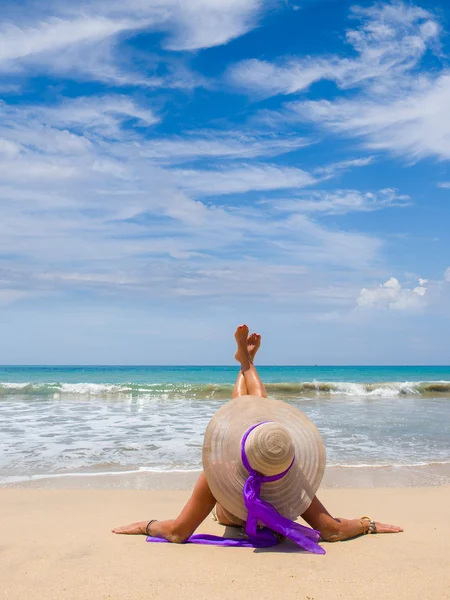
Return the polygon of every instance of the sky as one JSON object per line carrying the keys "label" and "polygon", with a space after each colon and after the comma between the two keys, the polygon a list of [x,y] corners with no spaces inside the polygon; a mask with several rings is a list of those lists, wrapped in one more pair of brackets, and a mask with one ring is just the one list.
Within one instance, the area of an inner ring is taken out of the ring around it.
{"label": "sky", "polygon": [[233,328],[244,322],[263,336],[260,363],[277,365],[450,364],[450,9],[446,0],[401,3],[331,0],[87,0],[3,0],[0,13],[0,364],[232,364],[234,351]]}

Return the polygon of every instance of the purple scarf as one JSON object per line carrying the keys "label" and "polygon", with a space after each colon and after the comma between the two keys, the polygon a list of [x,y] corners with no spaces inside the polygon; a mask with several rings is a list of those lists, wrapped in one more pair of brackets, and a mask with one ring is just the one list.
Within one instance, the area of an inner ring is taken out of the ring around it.
{"label": "purple scarf", "polygon": [[[290,466],[282,473],[268,477],[264,476],[253,470],[248,461],[245,450],[245,443],[250,433],[263,422],[250,427],[242,438],[241,447],[241,456],[243,465],[249,473],[243,489],[244,502],[248,512],[245,530],[248,538],[244,539],[225,538],[218,536],[206,534],[194,534],[187,539],[185,543],[191,543],[232,547],[268,548],[277,545],[279,541],[275,532],[290,539],[305,550],[317,554],[325,554],[325,550],[318,544],[320,532],[292,521],[284,517],[277,512],[274,506],[260,498],[261,487],[263,483],[276,481],[285,476],[294,463],[295,457]],[[167,542],[165,539],[148,536],[146,542]],[[265,527],[259,529],[258,522],[264,523]]]}

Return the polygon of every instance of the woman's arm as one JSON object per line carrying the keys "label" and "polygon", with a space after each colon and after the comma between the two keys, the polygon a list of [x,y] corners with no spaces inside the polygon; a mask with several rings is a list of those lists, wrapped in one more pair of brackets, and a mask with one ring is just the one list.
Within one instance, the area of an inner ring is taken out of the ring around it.
{"label": "woman's arm", "polygon": [[[174,543],[182,543],[192,535],[192,534],[205,519],[213,508],[216,502],[208,486],[205,475],[202,472],[195,486],[191,497],[176,520],[156,521],[151,524],[149,533],[153,536],[163,538]],[[133,535],[140,534],[146,534],[146,528],[149,521],[147,520],[112,529],[112,533]]]}
{"label": "woman's arm", "polygon": [[[338,518],[333,518],[322,504],[315,496],[310,506],[302,515],[302,518],[312,527],[320,532],[322,539],[330,542],[341,541],[359,536],[366,533],[369,527],[369,520],[355,519],[351,520]],[[398,533],[404,530],[400,527],[376,522],[376,533]]]}

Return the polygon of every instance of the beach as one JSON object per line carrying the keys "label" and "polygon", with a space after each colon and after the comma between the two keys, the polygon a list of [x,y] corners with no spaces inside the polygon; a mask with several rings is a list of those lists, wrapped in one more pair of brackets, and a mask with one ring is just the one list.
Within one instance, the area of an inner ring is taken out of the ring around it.
{"label": "beach", "polygon": [[[449,418],[450,414],[450,367],[264,367],[260,369],[270,396],[287,401],[305,412],[316,424],[327,446],[327,468],[318,496],[333,515],[353,519],[367,514],[381,522],[404,526],[402,534],[366,536],[337,544],[324,543],[326,556],[309,555],[288,542],[269,550],[147,543],[144,536],[117,536],[110,529],[133,521],[173,518],[180,512],[201,469],[201,450],[204,430],[211,416],[230,398],[236,367],[0,367],[0,598],[7,600],[32,599],[197,599],[210,598],[331,600],[335,598],[433,600],[449,598],[450,519],[448,515],[450,492]],[[233,534],[208,518],[199,531],[222,535]]]}
{"label": "beach", "polygon": [[[450,600],[450,21],[450,0],[327,0],[0,0],[0,595],[0,600]],[[152,535],[124,535],[114,531],[144,531]],[[221,527],[217,519],[243,526]]]}
{"label": "beach", "polygon": [[[372,489],[324,489],[319,496],[334,514],[350,517],[368,514],[389,523],[401,524],[405,530],[402,534],[364,536],[347,542],[323,544],[327,552],[325,557],[303,553],[287,542],[273,549],[263,550],[146,543],[144,536],[120,536],[109,533],[112,527],[141,519],[174,517],[189,496],[189,491],[0,489],[1,534],[0,543],[0,597],[6,600],[60,599],[75,600],[132,599],[149,598],[199,600],[213,598],[331,600],[337,598],[379,600],[443,600],[450,597],[450,521],[448,514],[450,487],[430,487],[426,488]],[[199,530],[223,535],[225,529],[208,518]]]}

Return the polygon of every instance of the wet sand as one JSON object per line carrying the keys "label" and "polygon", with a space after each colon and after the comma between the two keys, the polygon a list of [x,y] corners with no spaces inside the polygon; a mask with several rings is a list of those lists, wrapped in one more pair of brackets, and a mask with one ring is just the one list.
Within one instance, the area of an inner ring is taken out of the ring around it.
{"label": "wet sand", "polygon": [[[201,471],[143,471],[137,472],[122,471],[99,473],[93,472],[84,474],[76,473],[65,475],[58,474],[51,476],[45,475],[22,478],[18,481],[0,485],[0,489],[4,487],[18,489],[71,489],[166,490],[191,490]],[[321,488],[389,488],[441,486],[450,485],[450,463],[436,463],[427,465],[407,466],[343,467],[327,466]]]}

